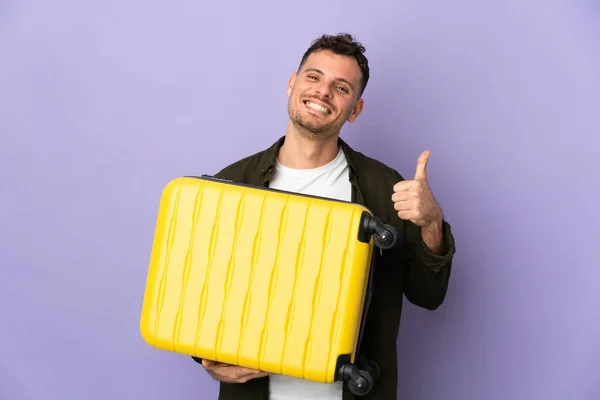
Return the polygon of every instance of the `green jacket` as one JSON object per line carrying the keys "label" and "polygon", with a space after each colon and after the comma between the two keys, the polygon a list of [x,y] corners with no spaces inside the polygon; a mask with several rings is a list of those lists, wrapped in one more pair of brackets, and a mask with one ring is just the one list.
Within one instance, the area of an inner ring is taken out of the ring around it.
{"label": "green jacket", "polygon": [[[402,308],[403,294],[411,303],[433,311],[442,304],[446,295],[455,246],[449,223],[444,221],[444,243],[442,256],[431,252],[422,241],[419,227],[398,217],[391,199],[394,184],[404,179],[397,171],[350,148],[342,139],[338,139],[349,165],[349,179],[352,185],[352,201],[364,205],[384,222],[400,227],[405,236],[403,245],[391,250],[375,251],[374,290],[367,316],[367,321],[360,351],[380,365],[380,376],[370,393],[356,400],[397,400],[397,389],[398,366],[396,346]],[[282,137],[269,148],[231,164],[216,174],[217,177],[245,183],[267,186],[274,173],[278,151],[286,137]],[[220,383],[219,400],[269,400],[268,377],[255,379],[243,384]],[[344,383],[344,400],[355,399]]]}

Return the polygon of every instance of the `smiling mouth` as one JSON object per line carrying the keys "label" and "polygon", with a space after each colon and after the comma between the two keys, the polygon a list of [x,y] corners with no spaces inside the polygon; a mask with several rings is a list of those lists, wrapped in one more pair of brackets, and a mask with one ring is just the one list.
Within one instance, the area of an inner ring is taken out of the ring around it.
{"label": "smiling mouth", "polygon": [[321,113],[324,114],[328,114],[331,112],[327,108],[318,104],[314,103],[309,100],[305,100],[307,101],[304,101],[304,104],[311,109]]}

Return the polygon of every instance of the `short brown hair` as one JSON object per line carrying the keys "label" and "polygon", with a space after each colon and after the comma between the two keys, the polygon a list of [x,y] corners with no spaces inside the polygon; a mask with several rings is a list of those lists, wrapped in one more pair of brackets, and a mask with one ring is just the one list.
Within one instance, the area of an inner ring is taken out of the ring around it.
{"label": "short brown hair", "polygon": [[356,41],[352,35],[346,33],[342,33],[337,35],[323,35],[313,41],[311,45],[303,55],[299,68],[301,68],[309,56],[313,53],[322,50],[327,50],[339,55],[350,56],[354,57],[358,63],[359,66],[362,73],[362,84],[359,93],[361,96],[367,85],[369,78],[369,68],[367,58],[364,56],[365,48],[361,43]]}

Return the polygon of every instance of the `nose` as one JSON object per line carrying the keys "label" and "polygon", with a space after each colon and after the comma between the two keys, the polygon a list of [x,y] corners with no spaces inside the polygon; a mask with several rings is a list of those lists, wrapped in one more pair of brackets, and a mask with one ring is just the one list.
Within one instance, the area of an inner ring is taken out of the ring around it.
{"label": "nose", "polygon": [[321,83],[317,86],[316,90],[321,96],[326,98],[330,98],[332,97],[332,93],[331,86],[327,81],[324,80],[320,82]]}

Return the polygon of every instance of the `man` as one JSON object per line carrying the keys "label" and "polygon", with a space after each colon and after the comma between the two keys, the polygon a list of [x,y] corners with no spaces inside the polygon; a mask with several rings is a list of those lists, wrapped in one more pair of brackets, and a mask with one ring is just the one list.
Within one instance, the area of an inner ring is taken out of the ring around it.
{"label": "man", "polygon": [[[345,121],[354,122],[364,109],[362,95],[369,79],[369,69],[364,47],[348,34],[336,36],[325,35],[315,41],[303,56],[298,71],[292,74],[287,85],[289,122],[285,135],[268,149],[240,160],[220,171],[217,177],[291,191],[356,202],[365,205],[385,222],[400,227],[405,236],[403,245],[395,249],[376,252],[374,289],[361,346],[361,352],[378,363],[381,375],[365,399],[392,400],[397,399],[397,366],[396,343],[404,294],[410,302],[432,311],[442,304],[446,294],[455,246],[449,225],[445,221],[427,183],[426,169],[429,152],[424,151],[418,159],[414,179],[405,181],[395,170],[350,148],[338,135]],[[322,400],[355,398],[342,382],[324,384],[300,380],[196,358],[213,377],[221,382],[219,400],[297,400],[301,399]]]}

